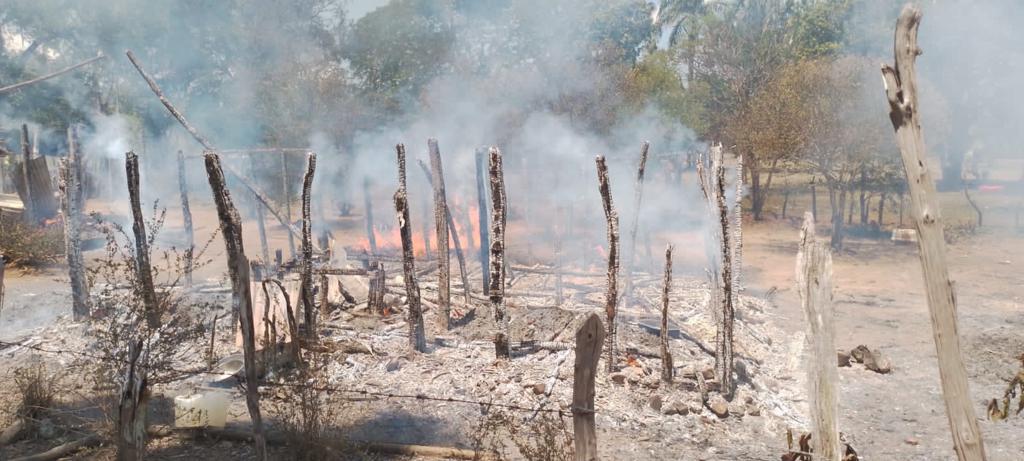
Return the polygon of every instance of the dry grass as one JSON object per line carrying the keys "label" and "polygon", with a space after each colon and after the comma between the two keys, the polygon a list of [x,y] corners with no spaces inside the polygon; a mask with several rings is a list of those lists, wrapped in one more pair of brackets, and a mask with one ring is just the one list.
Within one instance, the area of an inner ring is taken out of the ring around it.
{"label": "dry grass", "polygon": [[573,441],[569,426],[569,421],[548,413],[539,414],[536,418],[530,419],[530,415],[520,415],[493,408],[487,408],[480,422],[472,434],[473,449],[479,453],[489,453],[497,460],[518,459],[525,459],[529,461],[568,461],[573,459]]}
{"label": "dry grass", "polygon": [[17,417],[25,421],[28,428],[34,428],[36,422],[48,416],[53,408],[57,398],[56,377],[50,374],[42,363],[36,363],[17,368],[13,372],[13,379],[18,398],[16,413]]}

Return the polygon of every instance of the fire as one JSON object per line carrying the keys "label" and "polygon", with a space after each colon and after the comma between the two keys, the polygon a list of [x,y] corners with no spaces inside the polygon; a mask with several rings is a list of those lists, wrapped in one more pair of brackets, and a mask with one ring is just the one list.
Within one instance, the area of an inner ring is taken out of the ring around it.
{"label": "fire", "polygon": [[[480,228],[478,210],[476,206],[468,205],[466,212],[460,212],[465,209],[456,198],[450,205],[454,225],[459,236],[460,242],[464,251],[471,251],[471,241],[478,247],[479,243],[477,237]],[[386,253],[400,253],[402,250],[400,230],[397,226],[384,226],[376,225],[373,230],[375,241],[379,252]],[[431,236],[424,236],[422,223],[415,223],[412,235],[414,254],[418,257],[423,256],[427,247],[425,239]],[[368,252],[370,248],[368,237],[364,236],[354,245]],[[454,238],[449,232],[449,248],[454,249]],[[435,223],[429,222],[427,229],[432,231]],[[432,239],[430,248],[435,249],[434,241]]]}

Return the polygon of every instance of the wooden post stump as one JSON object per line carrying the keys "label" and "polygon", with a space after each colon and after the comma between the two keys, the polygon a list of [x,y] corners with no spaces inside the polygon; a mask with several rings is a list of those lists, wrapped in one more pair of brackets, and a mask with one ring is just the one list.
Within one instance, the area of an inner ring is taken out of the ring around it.
{"label": "wooden post stump", "polygon": [[572,411],[573,417],[575,456],[575,461],[594,461],[598,460],[594,407],[595,395],[595,381],[605,333],[599,317],[592,313],[578,330],[576,336],[576,356],[574,373]]}
{"label": "wooden post stump", "polygon": [[313,295],[312,266],[313,248],[311,229],[311,189],[316,166],[316,154],[308,153],[306,159],[306,169],[303,179],[302,198],[302,237],[301,248],[302,254],[300,270],[300,287],[307,338],[314,341],[317,337],[316,326],[316,310]]}
{"label": "wooden post stump", "polygon": [[482,288],[484,296],[489,296],[490,281],[489,280],[489,258],[490,244],[488,231],[489,225],[487,212],[488,208],[486,181],[486,171],[485,167],[487,152],[482,149],[478,149],[475,156],[478,208],[478,217],[479,257],[482,270]]}
{"label": "wooden post stump", "polygon": [[842,454],[838,428],[838,370],[834,340],[834,319],[831,284],[832,268],[831,254],[828,247],[816,240],[813,214],[807,211],[801,231],[796,267],[797,288],[807,323],[807,340],[810,346],[807,375],[810,415],[812,426],[811,442],[814,448],[815,458],[828,461],[840,461]]}
{"label": "wooden post stump", "polygon": [[68,157],[61,162],[59,188],[61,192],[61,202],[65,223],[64,233],[66,256],[69,268],[69,275],[72,293],[73,317],[76,321],[86,318],[90,312],[88,291],[84,259],[81,246],[81,232],[83,217],[84,205],[82,164],[77,144],[77,129],[73,126],[68,128],[68,142],[69,148]]}

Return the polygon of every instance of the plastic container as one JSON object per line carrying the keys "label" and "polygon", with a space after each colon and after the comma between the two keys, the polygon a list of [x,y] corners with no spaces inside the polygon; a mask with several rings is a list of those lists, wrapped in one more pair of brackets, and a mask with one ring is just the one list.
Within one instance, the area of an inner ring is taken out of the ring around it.
{"label": "plastic container", "polygon": [[204,390],[199,393],[186,396],[178,396],[174,398],[175,418],[175,426],[179,428],[210,427],[216,427],[221,428],[225,426],[229,401],[229,397],[227,393],[214,390]]}

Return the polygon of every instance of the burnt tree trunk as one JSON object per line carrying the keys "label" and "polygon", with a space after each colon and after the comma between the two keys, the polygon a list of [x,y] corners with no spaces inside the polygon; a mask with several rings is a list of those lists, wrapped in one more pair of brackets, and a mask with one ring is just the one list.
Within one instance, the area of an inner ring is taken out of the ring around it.
{"label": "burnt tree trunk", "polygon": [[496,323],[496,330],[494,338],[496,357],[501,358],[509,358],[511,350],[509,326],[509,317],[504,298],[505,286],[505,272],[506,268],[504,260],[505,246],[505,229],[507,217],[506,204],[506,194],[503,173],[502,156],[498,148],[492,146],[489,150],[489,171],[490,193],[492,201],[490,255],[489,297]]}
{"label": "burnt tree trunk", "polygon": [[919,117],[919,109],[915,65],[916,57],[922,52],[917,45],[917,33],[922,14],[918,8],[908,4],[903,9],[896,25],[894,37],[895,67],[883,66],[882,71],[886,95],[890,108],[890,118],[900,150],[911,199],[912,214],[918,233],[918,244],[938,361],[941,386],[955,451],[959,460],[982,460],[986,458],[982,438],[968,384],[967,373],[960,349],[956,311],[956,300],[946,261],[946,252],[938,196],[933,178],[928,165]]}
{"label": "burnt tree trunk", "polygon": [[733,344],[734,310],[732,290],[732,254],[734,249],[730,244],[731,239],[729,214],[725,199],[724,160],[721,145],[716,145],[711,148],[710,171],[707,170],[703,160],[698,163],[698,175],[712,225],[711,239],[717,251],[710,249],[708,257],[711,268],[709,272],[712,287],[710,299],[716,322],[715,373],[720,385],[721,393],[730,399],[733,391]]}
{"label": "burnt tree trunk", "polygon": [[449,231],[448,233],[450,215],[447,205],[444,176],[438,144],[436,139],[428,139],[428,145],[431,173],[429,182],[433,190],[435,234],[437,243],[438,265],[438,324],[441,331],[447,331],[450,327],[451,295],[450,290],[451,286],[450,273]]}
{"label": "burnt tree trunk", "polygon": [[[205,156],[205,165],[217,210],[220,227],[228,258],[228,267],[233,289],[233,311],[237,313],[243,341],[244,366],[246,382],[246,402],[252,423],[256,458],[263,461],[267,459],[266,446],[259,403],[257,360],[251,290],[249,275],[249,264],[244,251],[241,220],[230,196],[218,155],[207,152]],[[298,338],[292,335],[292,341],[297,342]]]}
{"label": "burnt tree trunk", "polygon": [[178,181],[183,220],[183,225],[186,241],[184,257],[184,278],[186,287],[191,287],[193,282],[193,276],[194,254],[195,250],[193,220],[189,202],[184,153],[179,150],[177,154]]}
{"label": "burnt tree trunk", "polygon": [[148,324],[151,329],[157,329],[160,325],[160,317],[150,261],[149,242],[145,229],[145,223],[141,207],[139,167],[137,154],[129,151],[126,155],[126,173],[133,223],[132,229],[135,242],[135,255],[136,273],[140,286],[142,299]]}
{"label": "burnt tree trunk", "polygon": [[[470,294],[465,259],[459,234],[455,225],[454,216],[447,204],[446,198],[445,201],[446,227],[453,243],[460,272],[460,278],[463,286],[465,305],[470,306]],[[432,168],[420,161],[419,164],[424,173],[429,184],[436,191],[436,186],[434,181],[434,177],[442,175],[443,171],[439,164],[435,171],[432,172]],[[445,330],[449,328],[450,320],[445,323],[442,318],[443,325],[442,326]],[[467,232],[471,232],[471,228],[467,228]],[[435,207],[436,205],[436,193],[435,194]],[[450,294],[449,296],[449,307],[450,305]]]}
{"label": "burnt tree trunk", "polygon": [[633,281],[633,272],[636,260],[637,236],[642,199],[645,171],[649,148],[649,142],[646,141],[642,143],[635,185],[634,186],[634,199],[632,215],[632,221],[630,225],[629,246],[626,256],[625,280],[623,297],[624,303],[627,307],[632,303]]}
{"label": "burnt tree trunk", "polygon": [[368,294],[368,308],[371,313],[380,314],[384,313],[384,297],[386,289],[386,276],[383,264],[373,260],[370,264],[370,276]]}
{"label": "burnt tree trunk", "polygon": [[84,207],[84,199],[82,163],[78,148],[77,129],[73,126],[68,128],[68,158],[61,163],[60,176],[61,201],[65,222],[64,232],[66,256],[69,268],[69,275],[72,293],[73,317],[76,321],[86,318],[90,313],[89,298],[84,259],[81,246],[81,235]]}
{"label": "burnt tree trunk", "polygon": [[666,383],[672,383],[674,370],[673,359],[669,349],[669,335],[668,318],[672,280],[672,257],[673,247],[670,243],[666,248],[662,298],[662,312],[660,330],[661,380]]}
{"label": "burnt tree trunk", "polygon": [[488,210],[486,181],[485,177],[487,173],[485,169],[486,153],[483,149],[478,149],[475,156],[478,208],[479,257],[482,270],[482,288],[484,296],[489,296],[489,289],[490,285],[489,276],[489,258],[490,244],[488,230],[489,227],[487,209]]}
{"label": "burnt tree trunk", "polygon": [[601,197],[607,225],[608,250],[606,302],[605,306],[607,323],[607,348],[606,352],[607,358],[607,370],[612,373],[615,369],[616,347],[616,325],[618,290],[618,275],[620,263],[619,254],[619,219],[612,200],[607,167],[604,156],[598,156],[595,158],[597,169],[597,174],[599,182],[599,190]]}
{"label": "burnt tree trunk", "polygon": [[301,282],[300,286],[304,317],[306,329],[305,334],[311,340],[315,340],[317,336],[316,331],[316,310],[313,295],[312,267],[313,249],[311,230],[311,191],[316,165],[316,154],[308,153],[306,159],[306,170],[304,175],[301,200],[302,210],[302,236],[301,249],[302,253],[300,274]]}
{"label": "burnt tree trunk", "polygon": [[730,286],[732,297],[732,308],[734,310],[740,306],[740,296],[742,289],[742,260],[743,240],[742,225],[743,227],[742,201],[744,162],[742,156],[739,156],[736,170],[735,199],[733,213],[734,220],[733,227],[732,258],[730,268],[732,275],[732,282]]}
{"label": "burnt tree trunk", "polygon": [[411,225],[409,215],[406,174],[406,155],[404,145],[398,144],[396,148],[399,172],[399,187],[394,196],[394,201],[402,244],[403,256],[403,267],[408,306],[407,321],[409,329],[409,335],[410,347],[419,352],[426,352],[426,341],[419,287],[416,278],[415,261]]}

